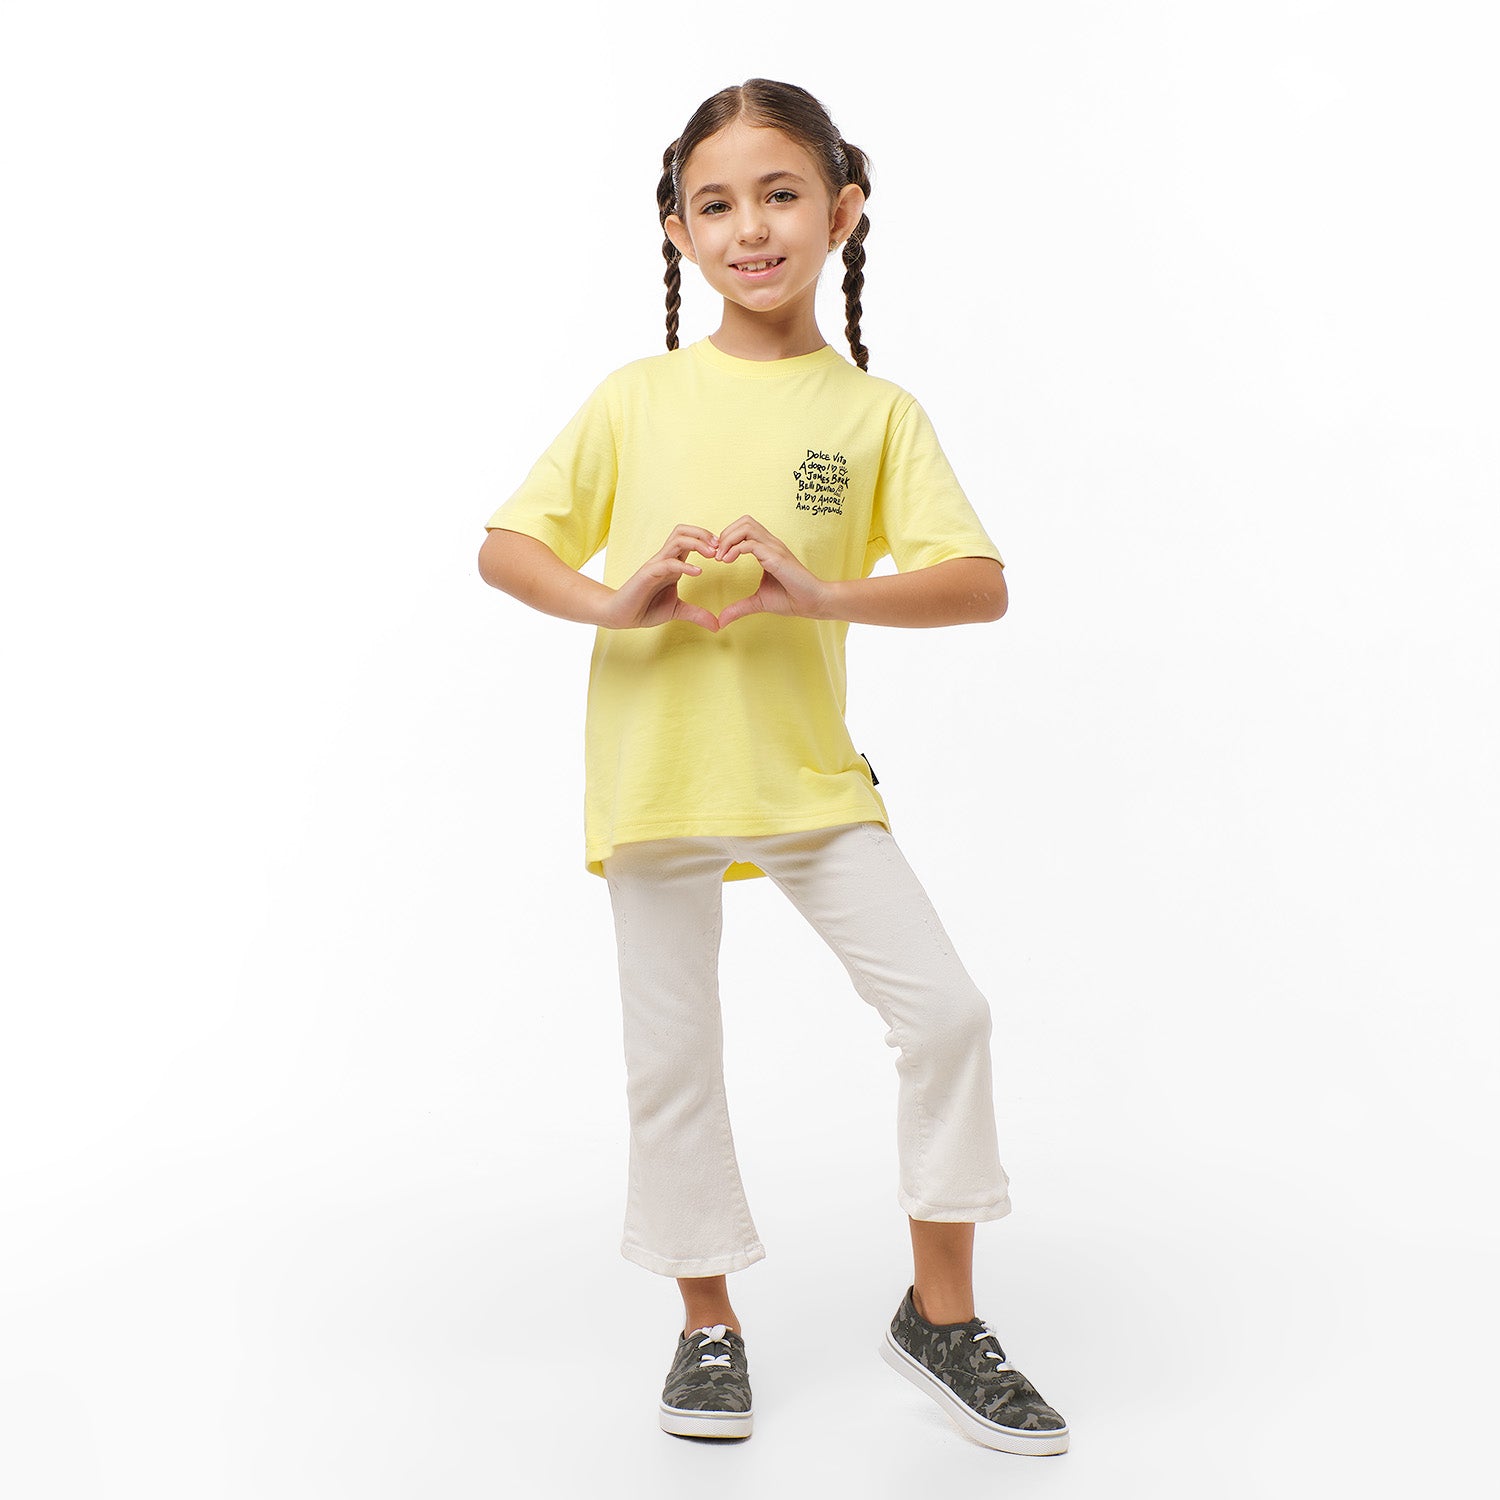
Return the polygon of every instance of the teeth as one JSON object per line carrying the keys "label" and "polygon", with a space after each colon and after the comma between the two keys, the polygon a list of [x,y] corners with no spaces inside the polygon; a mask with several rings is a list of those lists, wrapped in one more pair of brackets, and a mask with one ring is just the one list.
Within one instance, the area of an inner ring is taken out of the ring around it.
{"label": "teeth", "polygon": [[737,263],[739,269],[747,271],[754,271],[764,269],[774,263],[778,263],[780,258],[773,258],[773,260],[766,260],[754,262],[749,262]]}

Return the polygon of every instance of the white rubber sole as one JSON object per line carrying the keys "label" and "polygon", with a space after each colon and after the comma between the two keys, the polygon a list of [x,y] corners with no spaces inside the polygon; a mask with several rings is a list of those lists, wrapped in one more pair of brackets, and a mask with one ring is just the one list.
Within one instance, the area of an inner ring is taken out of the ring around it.
{"label": "white rubber sole", "polygon": [[970,1408],[948,1387],[896,1343],[888,1327],[878,1352],[889,1366],[935,1400],[963,1434],[990,1448],[1022,1455],[1051,1455],[1066,1452],[1070,1435],[1067,1427],[1040,1431],[1025,1431],[1004,1427],[981,1416]]}
{"label": "white rubber sole", "polygon": [[680,1410],[659,1402],[659,1419],[662,1430],[673,1435],[725,1438],[748,1437],[752,1431],[753,1411],[741,1412]]}

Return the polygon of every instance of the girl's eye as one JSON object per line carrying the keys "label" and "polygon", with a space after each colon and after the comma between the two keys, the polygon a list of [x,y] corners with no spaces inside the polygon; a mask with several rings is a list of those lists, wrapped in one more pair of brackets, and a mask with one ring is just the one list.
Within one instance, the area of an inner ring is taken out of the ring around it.
{"label": "girl's eye", "polygon": [[[721,202],[716,201],[705,206],[699,211],[705,215],[713,215],[713,210],[727,206]],[[774,198],[783,196],[794,201],[797,196],[793,190],[782,189],[774,192],[771,196]]]}

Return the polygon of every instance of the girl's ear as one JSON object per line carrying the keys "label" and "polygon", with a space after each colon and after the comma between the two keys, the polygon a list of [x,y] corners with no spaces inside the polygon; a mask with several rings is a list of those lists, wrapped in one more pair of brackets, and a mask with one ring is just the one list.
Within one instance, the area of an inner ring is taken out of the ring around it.
{"label": "girl's ear", "polygon": [[695,265],[698,263],[685,227],[679,216],[672,214],[664,222],[664,227],[669,238],[682,256]]}
{"label": "girl's ear", "polygon": [[863,191],[856,183],[843,186],[836,201],[832,225],[830,230],[831,238],[842,242],[857,225],[864,210],[866,199]]}

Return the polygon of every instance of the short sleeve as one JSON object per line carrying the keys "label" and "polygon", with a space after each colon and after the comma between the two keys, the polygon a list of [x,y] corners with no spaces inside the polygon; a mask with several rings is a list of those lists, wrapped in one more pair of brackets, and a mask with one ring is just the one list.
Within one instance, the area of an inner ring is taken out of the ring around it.
{"label": "short sleeve", "polygon": [[872,562],[889,553],[901,572],[924,568],[959,556],[989,557],[1005,563],[959,483],[923,407],[913,398],[897,417],[887,438],[875,490],[867,561]]}
{"label": "short sleeve", "polygon": [[573,569],[582,568],[607,542],[618,473],[618,461],[608,378],[596,388],[536,462],[521,485],[488,519],[485,530],[500,528],[518,531],[539,539]]}

